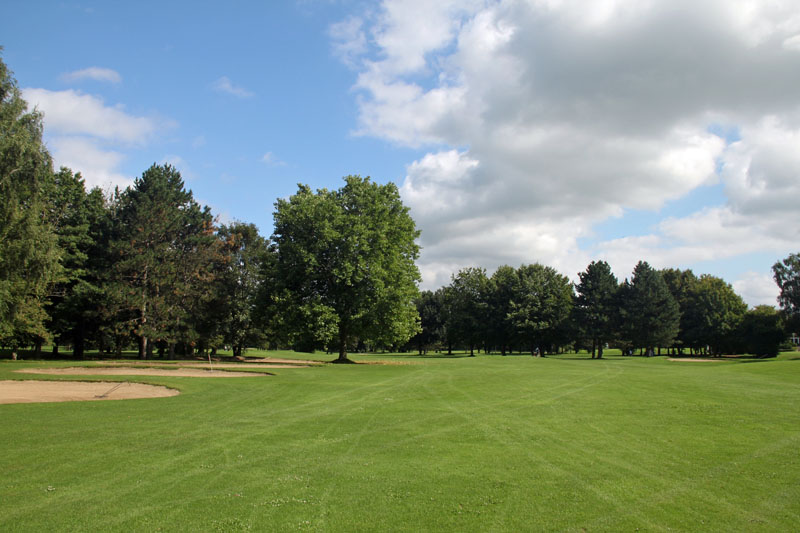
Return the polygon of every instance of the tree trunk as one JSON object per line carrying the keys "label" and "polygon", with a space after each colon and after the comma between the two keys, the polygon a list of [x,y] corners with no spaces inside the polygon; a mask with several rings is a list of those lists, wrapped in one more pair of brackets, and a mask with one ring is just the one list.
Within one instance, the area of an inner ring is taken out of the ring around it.
{"label": "tree trunk", "polygon": [[140,335],[139,339],[138,354],[139,359],[147,359],[148,344],[148,340],[146,336]]}
{"label": "tree trunk", "polygon": [[340,325],[339,334],[339,354],[337,359],[332,362],[337,363],[353,363],[353,361],[349,360],[347,356],[347,330],[344,325]]}

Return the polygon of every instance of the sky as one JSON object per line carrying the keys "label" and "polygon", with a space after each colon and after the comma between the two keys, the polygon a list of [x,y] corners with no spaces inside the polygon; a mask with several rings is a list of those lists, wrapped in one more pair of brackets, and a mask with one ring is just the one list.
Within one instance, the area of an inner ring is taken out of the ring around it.
{"label": "sky", "polygon": [[299,183],[336,190],[350,173],[396,184],[420,231],[422,289],[444,286],[460,268],[543,263],[574,279],[593,260],[606,260],[621,281],[641,259],[658,268],[681,268],[725,278],[750,305],[775,305],[778,292],[770,267],[800,247],[800,0],[437,0],[291,0],[268,2],[85,2],[25,0],[5,5],[0,30],[3,60],[14,73],[25,99],[44,113],[45,141],[56,163],[81,172],[88,186],[125,187],[154,163],[175,165],[200,203],[210,206],[222,223],[238,220],[255,223],[265,236],[272,232],[274,200],[294,194]]}

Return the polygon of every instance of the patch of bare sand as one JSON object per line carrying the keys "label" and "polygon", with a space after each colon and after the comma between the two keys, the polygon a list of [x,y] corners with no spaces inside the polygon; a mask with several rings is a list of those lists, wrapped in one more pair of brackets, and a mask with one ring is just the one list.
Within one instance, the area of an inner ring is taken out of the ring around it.
{"label": "patch of bare sand", "polygon": [[706,358],[671,358],[673,357],[667,359],[670,361],[683,362],[719,362],[727,359],[721,358],[714,359]]}
{"label": "patch of bare sand", "polygon": [[258,377],[270,374],[255,372],[238,372],[219,370],[210,370],[198,368],[181,367],[172,369],[163,368],[129,367],[69,367],[65,368],[32,368],[19,370],[15,372],[23,373],[57,375],[123,375],[127,376],[134,375],[180,377],[205,377],[222,378],[245,377]]}
{"label": "patch of bare sand", "polygon": [[[263,359],[248,359],[243,362],[217,362],[212,360],[210,367],[229,368],[287,368],[304,367],[320,365],[324,363],[317,361],[296,360],[288,359],[267,358]],[[145,366],[149,367],[154,366],[169,366],[199,368],[209,368],[209,363],[205,361],[167,361],[150,360],[146,361],[109,361],[103,362],[104,365],[115,366]]]}
{"label": "patch of bare sand", "polygon": [[78,401],[112,400],[167,397],[178,395],[179,391],[168,387],[126,382],[84,382],[72,381],[2,380],[0,384],[0,404]]}

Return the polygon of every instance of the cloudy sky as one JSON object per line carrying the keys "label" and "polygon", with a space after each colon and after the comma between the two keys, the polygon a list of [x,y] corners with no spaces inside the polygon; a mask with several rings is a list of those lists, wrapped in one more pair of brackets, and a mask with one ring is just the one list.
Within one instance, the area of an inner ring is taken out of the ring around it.
{"label": "cloudy sky", "polygon": [[441,287],[458,268],[542,262],[574,278],[591,260],[606,259],[622,280],[639,260],[722,276],[752,305],[776,303],[770,265],[800,248],[800,0],[655,0],[405,1],[303,0],[276,2],[130,2],[123,5],[30,1],[6,7],[0,25],[3,59],[14,72],[26,99],[45,113],[46,142],[57,163],[81,171],[90,186],[127,185],[154,161],[178,166],[195,196],[222,217],[256,223],[265,235],[271,232],[274,199],[292,194],[298,182],[338,189],[343,175],[360,174],[397,184],[421,231],[423,288]]}

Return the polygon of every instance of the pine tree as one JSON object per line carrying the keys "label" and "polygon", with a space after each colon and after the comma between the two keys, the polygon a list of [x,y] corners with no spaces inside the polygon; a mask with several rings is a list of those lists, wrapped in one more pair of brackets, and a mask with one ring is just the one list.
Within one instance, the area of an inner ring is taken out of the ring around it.
{"label": "pine tree", "polygon": [[621,314],[621,333],[632,346],[646,349],[649,354],[656,348],[670,346],[677,336],[680,320],[680,313],[678,305],[668,289],[662,275],[647,263],[640,261],[634,269],[632,279],[624,282],[620,292]]}
{"label": "pine tree", "polygon": [[213,219],[208,208],[201,208],[185,188],[179,172],[170,165],[153,165],[129,188],[119,195],[111,250],[113,263],[109,288],[117,321],[121,321],[139,340],[139,357],[146,358],[152,351],[152,340],[173,350],[179,341],[192,350],[198,338],[193,311],[199,309],[210,294],[206,287],[213,280],[215,261],[220,260],[219,243],[214,234]]}
{"label": "pine tree", "polygon": [[617,293],[619,284],[610,267],[605,261],[593,261],[584,272],[578,274],[580,282],[576,287],[577,294],[576,303],[576,317],[579,328],[592,344],[592,358],[602,358],[604,345],[614,338],[614,328],[617,321]]}

